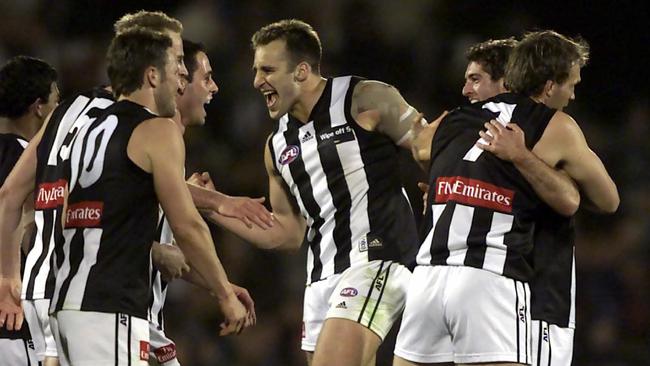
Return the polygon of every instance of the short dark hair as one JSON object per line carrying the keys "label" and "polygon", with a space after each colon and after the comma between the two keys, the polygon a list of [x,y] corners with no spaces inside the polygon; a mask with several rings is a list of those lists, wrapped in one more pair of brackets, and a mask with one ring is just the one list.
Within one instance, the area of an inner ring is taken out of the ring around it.
{"label": "short dark hair", "polygon": [[586,64],[589,58],[589,46],[585,40],[579,37],[572,39],[551,30],[526,33],[523,38],[513,50],[509,59],[506,70],[505,81],[506,87],[513,92],[533,96],[539,95],[543,90],[546,82],[550,80],[559,83],[565,82],[569,75],[571,67],[576,64],[582,67]]}
{"label": "short dark hair", "polygon": [[193,80],[193,75],[198,67],[198,63],[196,57],[199,52],[207,53],[203,44],[198,42],[194,42],[183,38],[184,63],[187,69],[188,73],[187,80],[190,84]]}
{"label": "short dark hair", "polygon": [[116,35],[110,44],[107,55],[107,71],[115,96],[131,94],[142,86],[144,71],[152,65],[161,71],[163,80],[166,76],[164,71],[167,60],[167,50],[173,45],[170,37],[163,33],[140,27],[134,27]]}
{"label": "short dark hair", "polygon": [[312,26],[303,21],[295,19],[285,19],[265,26],[260,29],[252,36],[251,40],[253,49],[266,45],[276,40],[281,39],[285,41],[287,50],[291,56],[293,66],[294,66],[305,60],[318,73],[320,73],[320,65],[322,54],[322,49],[321,42],[317,33]]}
{"label": "short dark hair", "polygon": [[515,39],[511,37],[511,38],[495,40],[490,40],[473,45],[467,50],[466,55],[468,62],[475,62],[481,65],[484,71],[489,74],[492,80],[496,81],[504,77],[506,65],[507,64],[510,53],[517,43]]}
{"label": "short dark hair", "polygon": [[0,70],[0,116],[6,117],[12,119],[20,117],[28,111],[29,106],[38,100],[47,103],[51,92],[52,83],[56,82],[58,75],[55,69],[44,61],[36,58],[21,55],[10,59]]}
{"label": "short dark hair", "polygon": [[160,32],[171,31],[177,33],[182,33],[183,27],[181,22],[176,19],[169,16],[163,12],[157,11],[154,12],[142,10],[134,13],[129,13],[124,15],[114,23],[114,30],[116,35],[134,27],[141,27]]}

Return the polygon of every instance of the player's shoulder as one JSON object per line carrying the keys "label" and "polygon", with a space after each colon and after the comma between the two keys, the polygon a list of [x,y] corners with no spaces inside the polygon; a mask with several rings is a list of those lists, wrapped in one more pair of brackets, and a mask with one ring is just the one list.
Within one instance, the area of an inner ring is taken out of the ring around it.
{"label": "player's shoulder", "polygon": [[562,111],[556,111],[551,118],[547,127],[547,129],[551,129],[559,134],[570,134],[568,135],[583,134],[577,122],[573,117],[566,113]]}
{"label": "player's shoulder", "polygon": [[134,133],[140,134],[152,141],[162,142],[180,138],[182,139],[182,135],[181,130],[177,123],[172,120],[173,119],[154,116],[154,117],[143,120],[135,129]]}

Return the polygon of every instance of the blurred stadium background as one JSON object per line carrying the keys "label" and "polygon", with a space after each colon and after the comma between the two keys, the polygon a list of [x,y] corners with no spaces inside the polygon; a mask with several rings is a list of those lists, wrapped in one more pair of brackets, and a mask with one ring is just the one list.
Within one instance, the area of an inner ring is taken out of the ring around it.
{"label": "blurred stadium background", "polygon": [[[491,38],[518,37],[526,30],[553,29],[570,36],[581,35],[591,44],[591,61],[582,71],[582,83],[576,88],[576,100],[566,110],[578,120],[593,149],[598,153],[618,184],[622,202],[617,215],[599,217],[582,212],[578,215],[577,256],[578,282],[577,324],[574,365],[650,365],[650,177],[650,121],[648,48],[650,41],[648,27],[649,7],[646,1],[595,2],[585,1],[468,1],[384,0],[274,1],[144,0],[140,1],[4,0],[0,2],[0,64],[18,53],[41,57],[59,70],[62,96],[106,82],[104,56],[112,31],[112,23],[124,13],[141,9],[164,11],[184,22],[184,37],[207,45],[219,93],[209,106],[206,126],[187,131],[187,171],[209,171],[221,191],[235,195],[265,196],[267,184],[262,158],[264,142],[274,125],[268,118],[262,98],[252,87],[250,35],[262,25],[283,18],[296,17],[311,23],[320,34],[324,49],[322,72],[328,76],[355,74],[397,85],[404,96],[430,118],[467,101],[460,94],[465,66],[464,51],[470,44]],[[172,283],[166,308],[167,332],[177,343],[182,365],[292,366],[306,364],[299,348],[304,280],[304,253],[264,252],[213,226],[216,246],[232,281],[249,288],[256,302],[259,324],[236,337],[217,338],[219,317],[214,302],[204,293],[182,282]],[[404,153],[403,175],[417,213],[421,204],[414,182],[422,178]],[[378,365],[390,365],[392,346],[389,338],[378,359]]]}

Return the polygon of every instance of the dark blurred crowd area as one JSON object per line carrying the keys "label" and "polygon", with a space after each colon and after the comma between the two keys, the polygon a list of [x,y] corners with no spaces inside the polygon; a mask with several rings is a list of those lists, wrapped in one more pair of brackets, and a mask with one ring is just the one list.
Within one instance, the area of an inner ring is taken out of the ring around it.
{"label": "dark blurred crowd area", "polygon": [[[591,45],[591,61],[582,71],[582,83],[576,87],[576,100],[565,110],[579,122],[593,150],[601,157],[618,186],[622,202],[616,215],[600,216],[581,211],[577,220],[577,326],[573,365],[650,365],[650,101],[647,47],[650,43],[648,4],[643,1],[601,2],[553,2],[384,0],[274,1],[263,0],[239,1],[143,1],[1,0],[0,5],[0,63],[19,53],[41,57],[59,70],[62,97],[106,81],[104,56],[112,31],[112,23],[124,13],[141,9],[165,11],[183,22],[185,38],[206,44],[219,91],[208,108],[207,125],[186,132],[187,172],[209,171],[219,190],[232,195],[267,196],[267,180],[263,162],[263,143],[275,124],[268,118],[262,96],[252,88],[250,37],[260,26],[279,19],[294,17],[310,22],[320,34],[324,49],[322,72],[328,76],[355,74],[397,85],[407,100],[432,119],[443,111],[468,102],[460,95],[465,67],[464,51],[471,44],[491,38],[518,37],[526,30],[553,29],[570,36],[582,35]],[[300,348],[302,301],[305,279],[305,251],[292,253],[263,251],[218,228],[212,227],[218,252],[232,281],[248,288],[256,301],[258,324],[235,337],[218,338],[219,318],[214,300],[202,291],[180,281],[172,282],[165,311],[167,333],[177,342],[180,362],[185,365],[289,366],[306,364]],[[414,182],[424,177],[404,152],[402,173],[416,213],[421,211],[421,200]],[[390,340],[382,347],[377,365],[390,365],[392,346]]]}

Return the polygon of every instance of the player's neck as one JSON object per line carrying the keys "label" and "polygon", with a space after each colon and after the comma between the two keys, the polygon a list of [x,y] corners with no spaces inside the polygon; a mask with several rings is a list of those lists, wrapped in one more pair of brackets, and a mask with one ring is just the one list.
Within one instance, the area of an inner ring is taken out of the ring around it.
{"label": "player's neck", "polygon": [[298,101],[290,113],[293,117],[304,123],[307,123],[313,109],[320,98],[324,90],[328,80],[322,77],[314,75],[313,77],[306,81],[302,88],[301,94]]}
{"label": "player's neck", "polygon": [[128,95],[121,95],[118,99],[118,101],[128,100],[129,101],[140,105],[148,109],[152,113],[158,115],[158,110],[153,93],[150,89],[139,89]]}
{"label": "player's neck", "polygon": [[38,119],[31,116],[24,116],[13,120],[5,118],[0,119],[0,133],[7,133],[17,135],[23,138],[28,141],[32,139],[33,137],[38,131],[41,125],[41,121]]}

